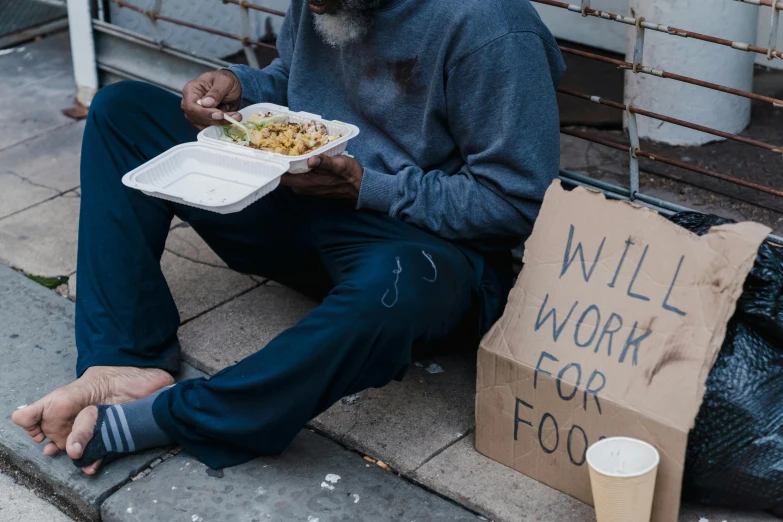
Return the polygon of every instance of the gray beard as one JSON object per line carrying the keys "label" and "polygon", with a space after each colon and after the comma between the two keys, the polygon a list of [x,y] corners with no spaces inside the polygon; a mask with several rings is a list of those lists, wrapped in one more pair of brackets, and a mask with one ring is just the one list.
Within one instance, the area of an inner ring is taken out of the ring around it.
{"label": "gray beard", "polygon": [[333,47],[342,47],[359,40],[366,36],[372,25],[372,17],[369,10],[379,6],[382,0],[343,0],[336,13],[316,15],[314,20],[316,32],[321,36],[325,43]]}

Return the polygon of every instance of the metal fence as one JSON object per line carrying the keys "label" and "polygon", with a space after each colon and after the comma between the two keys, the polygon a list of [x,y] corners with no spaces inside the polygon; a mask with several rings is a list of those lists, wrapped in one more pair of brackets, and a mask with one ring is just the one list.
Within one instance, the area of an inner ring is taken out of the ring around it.
{"label": "metal fence", "polygon": [[[560,93],[626,112],[629,143],[625,144],[569,129],[561,129],[562,133],[621,151],[629,151],[629,189],[606,184],[571,172],[561,172],[561,177],[576,184],[596,187],[611,195],[655,207],[668,213],[687,210],[683,207],[643,194],[640,187],[640,159],[655,161],[783,198],[783,191],[706,169],[642,149],[637,130],[637,115],[662,121],[762,149],[770,154],[783,154],[783,147],[744,137],[657,113],[641,108],[589,94],[561,88]],[[646,74],[771,104],[775,107],[783,107],[783,100],[757,94],[712,83],[680,74],[671,73],[644,63],[645,32],[649,30],[659,32],[674,37],[695,39],[739,51],[763,54],[770,60],[783,58],[783,52],[775,50],[783,1],[773,0],[734,0],[741,2],[770,9],[771,29],[769,47],[761,47],[649,21],[642,17],[625,16],[592,8],[589,0],[582,0],[579,5],[550,0],[531,0],[535,2],[564,9],[583,17],[595,17],[611,22],[620,23],[637,27],[632,63],[564,46],[560,47],[561,52],[611,64],[636,74]],[[783,242],[781,238],[773,236],[775,242]]]}
{"label": "metal fence", "polygon": [[[640,159],[658,162],[783,198],[783,191],[710,170],[642,149],[637,130],[637,116],[651,118],[759,148],[769,154],[783,154],[783,147],[733,134],[588,93],[561,88],[560,93],[626,112],[629,143],[622,143],[565,128],[561,129],[562,133],[614,149],[629,152],[629,189],[605,183],[574,172],[561,171],[561,179],[568,184],[586,186],[603,191],[610,197],[629,200],[652,207],[666,215],[688,209],[644,194],[640,186]],[[581,4],[570,4],[554,0],[531,0],[538,3],[571,11],[575,16],[599,18],[610,23],[620,23],[636,27],[636,38],[632,62],[612,58],[566,46],[560,46],[561,52],[607,63],[635,74],[644,74],[691,85],[782,107],[783,100],[713,83],[657,68],[644,62],[645,31],[655,31],[676,38],[688,38],[726,47],[728,52],[746,52],[764,55],[770,60],[783,59],[783,52],[775,48],[777,40],[783,0],[733,0],[747,4],[752,8],[769,9],[771,33],[768,48],[704,34],[647,20],[640,16],[627,16],[596,9],[590,6],[590,0],[581,0]],[[255,48],[275,49],[275,45],[254,39],[250,31],[250,11],[254,10],[282,17],[285,13],[243,0],[219,0],[229,8],[238,9],[242,20],[240,35],[223,31],[161,14],[163,0],[154,0],[154,5],[149,10],[124,0],[105,0],[122,8],[131,10],[146,18],[152,26],[157,36],[159,23],[173,24],[208,33],[240,42],[248,63],[257,67]],[[207,68],[219,62],[190,54],[183,56],[181,51],[169,47],[163,39],[159,37],[147,42],[148,47],[181,59],[201,61],[198,66]],[[117,35],[117,30],[104,22],[94,21],[95,31]],[[776,242],[783,243],[783,238],[771,236]],[[106,69],[99,55],[98,66]]]}
{"label": "metal fence", "polygon": [[[227,66],[228,63],[202,50],[187,50],[171,45],[165,36],[174,26],[236,42],[238,48],[244,50],[244,57],[248,64],[254,67],[261,67],[256,52],[257,48],[275,52],[277,47],[268,41],[264,41],[252,32],[251,12],[264,13],[272,17],[285,17],[284,12],[243,0],[200,0],[224,6],[221,9],[232,10],[226,14],[239,17],[239,34],[200,23],[166,14],[166,7],[184,7],[182,0],[140,0],[129,1],[119,0],[100,0],[92,22],[96,52],[96,64],[101,74],[103,84],[123,79],[138,79],[151,82],[175,92],[179,91],[185,83],[202,72],[213,69]],[[147,36],[110,22],[111,7],[135,13],[146,23]],[[189,16],[198,12],[186,6],[186,9],[170,9]]]}

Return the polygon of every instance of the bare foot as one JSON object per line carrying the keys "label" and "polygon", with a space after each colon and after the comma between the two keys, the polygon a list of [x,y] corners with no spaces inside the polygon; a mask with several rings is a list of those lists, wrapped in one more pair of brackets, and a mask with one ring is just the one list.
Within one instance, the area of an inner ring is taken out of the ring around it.
{"label": "bare foot", "polygon": [[139,399],[174,383],[174,379],[164,370],[127,367],[91,367],[81,377],[72,383],[57,389],[34,403],[14,412],[11,420],[24,429],[29,436],[38,444],[47,438],[51,441],[44,449],[44,455],[53,456],[66,447],[66,441],[78,414],[88,406],[102,404],[112,405]]}
{"label": "bare foot", "polygon": [[[98,417],[98,410],[96,406],[88,406],[77,415],[73,423],[72,430],[67,439],[66,452],[71,459],[77,460],[82,457],[84,450],[93,437],[95,427]],[[98,460],[82,468],[82,471],[88,475],[94,475],[100,467],[102,461]]]}

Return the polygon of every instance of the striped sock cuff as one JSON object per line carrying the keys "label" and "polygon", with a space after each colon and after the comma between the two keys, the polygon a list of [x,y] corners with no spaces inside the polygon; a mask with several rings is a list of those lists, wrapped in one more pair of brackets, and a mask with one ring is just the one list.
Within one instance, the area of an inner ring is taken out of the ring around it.
{"label": "striped sock cuff", "polygon": [[112,451],[122,453],[135,452],[135,445],[131,431],[122,405],[115,405],[110,407],[106,411],[105,420],[101,427],[101,435],[107,451]]}

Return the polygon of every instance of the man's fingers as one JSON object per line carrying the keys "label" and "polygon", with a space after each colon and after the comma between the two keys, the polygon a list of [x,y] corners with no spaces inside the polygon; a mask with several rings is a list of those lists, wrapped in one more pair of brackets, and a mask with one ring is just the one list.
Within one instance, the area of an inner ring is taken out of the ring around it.
{"label": "man's fingers", "polygon": [[284,174],[281,179],[281,184],[290,187],[294,193],[305,196],[342,197],[339,188],[339,184],[336,184],[337,177],[332,173],[327,171],[319,172],[314,170],[307,173],[297,174]]}
{"label": "man's fingers", "polygon": [[198,130],[202,130],[206,127],[194,121],[190,118],[186,118],[189,123]]}
{"label": "man's fingers", "polygon": [[294,174],[286,173],[281,178],[281,184],[294,188],[305,189],[312,187],[321,187],[327,184],[334,179],[331,175],[312,172],[300,174]]}
{"label": "man's fingers", "polygon": [[213,114],[217,112],[221,115],[217,118],[222,120],[222,113],[214,108],[207,108],[197,104],[201,97],[198,91],[194,90],[188,91],[183,92],[183,110],[188,120],[195,126],[207,126],[214,125],[218,120],[213,119]]}
{"label": "man's fingers", "polygon": [[229,94],[233,86],[232,81],[226,76],[221,74],[217,74],[212,77],[213,79],[212,84],[201,99],[201,106],[209,108],[213,108],[217,107],[224,102],[224,98]]}
{"label": "man's fingers", "polygon": [[203,125],[195,120],[186,114],[185,115],[187,121],[197,129],[200,130],[207,128],[207,126]]}
{"label": "man's fingers", "polygon": [[43,450],[43,454],[48,457],[52,457],[58,454],[60,450],[52,441],[45,446]]}
{"label": "man's fingers", "polygon": [[318,168],[320,170],[335,172],[347,167],[348,159],[347,157],[341,155],[337,156],[329,156],[322,154],[308,159],[308,166],[312,169]]}
{"label": "man's fingers", "polygon": [[228,115],[238,121],[242,121],[242,115],[238,112],[224,112],[219,110],[215,110],[215,111],[211,113],[211,119],[217,122],[222,122],[221,125],[227,125],[230,123],[224,120],[224,114]]}
{"label": "man's fingers", "polygon": [[298,188],[304,186],[303,180],[301,178],[302,174],[295,174],[285,173],[281,178],[281,184],[294,188]]}
{"label": "man's fingers", "polygon": [[[202,130],[208,126],[217,125],[224,125],[228,124],[223,117],[224,112],[218,109],[205,109],[197,104],[198,110],[190,110],[186,112],[186,118],[193,125]],[[230,116],[238,121],[242,121],[242,115],[238,112],[225,112]]]}
{"label": "man's fingers", "polygon": [[231,92],[234,86],[229,75],[223,74],[219,72],[205,73],[199,78],[188,83],[183,90],[183,98],[181,106],[189,122],[198,128],[202,129],[214,125],[220,125],[224,124],[223,115],[223,110],[228,110],[233,102],[225,98],[230,95],[237,96]]}
{"label": "man's fingers", "polygon": [[207,86],[199,79],[189,82],[183,89],[182,95],[183,99],[181,106],[185,111],[195,107],[199,107],[198,102],[206,94]]}

